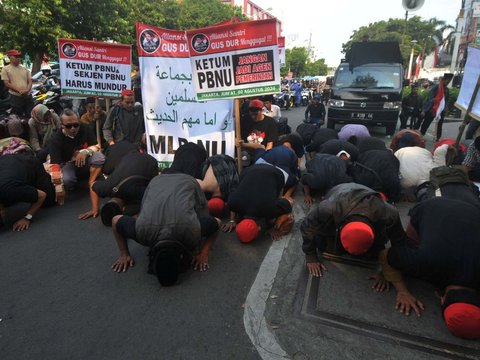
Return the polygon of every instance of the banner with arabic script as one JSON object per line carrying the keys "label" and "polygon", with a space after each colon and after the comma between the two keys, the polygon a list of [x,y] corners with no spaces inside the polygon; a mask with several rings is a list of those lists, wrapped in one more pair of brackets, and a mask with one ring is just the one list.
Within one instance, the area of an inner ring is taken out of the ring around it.
{"label": "banner with arabic script", "polygon": [[234,136],[233,101],[229,100],[212,101],[207,103],[197,101],[193,83],[188,48],[184,31],[178,31],[159,28],[138,22],[136,26],[143,104],[147,137],[148,152],[158,160],[161,168],[169,167],[173,160],[175,149],[189,141],[203,145],[208,155],[223,154],[234,156]]}
{"label": "banner with arabic script", "polygon": [[276,32],[276,19],[268,19],[264,20],[250,21],[211,27],[195,30],[186,31],[190,56],[191,66],[197,99],[202,100],[208,100],[255,96],[280,92],[280,66]]}
{"label": "banner with arabic script", "polygon": [[122,90],[131,87],[131,45],[126,45],[84,40],[68,39],[58,39],[59,58],[61,77],[61,88],[62,94],[76,95],[81,96],[97,96],[119,98]]}

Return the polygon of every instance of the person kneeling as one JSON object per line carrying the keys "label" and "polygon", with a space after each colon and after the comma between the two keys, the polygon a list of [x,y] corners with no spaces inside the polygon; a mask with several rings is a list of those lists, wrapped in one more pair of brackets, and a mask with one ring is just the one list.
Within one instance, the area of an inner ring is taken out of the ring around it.
{"label": "person kneeling", "polygon": [[[120,253],[120,258],[111,266],[114,272],[124,272],[134,265],[134,259],[131,257],[126,239],[130,238],[145,246],[150,247],[150,269],[157,277],[162,286],[170,286],[175,284],[179,273],[186,270],[186,265],[192,262],[195,270],[206,271],[209,267],[208,256],[219,226],[220,220],[209,215],[205,196],[194,178],[185,174],[163,174],[155,177],[148,186],[143,197],[141,210],[137,219],[124,215],[115,216],[112,223],[113,231]],[[200,246],[201,248],[197,255],[192,255]]]}

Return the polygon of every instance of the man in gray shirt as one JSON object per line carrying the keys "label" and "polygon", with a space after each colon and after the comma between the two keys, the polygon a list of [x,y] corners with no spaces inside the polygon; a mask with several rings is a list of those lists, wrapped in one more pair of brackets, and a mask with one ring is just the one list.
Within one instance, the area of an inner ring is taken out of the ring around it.
{"label": "man in gray shirt", "polygon": [[143,116],[143,109],[141,105],[135,105],[134,91],[128,89],[124,89],[121,94],[122,97],[121,104],[113,106],[108,115],[103,128],[103,134],[106,141],[111,145],[120,141],[125,140],[138,145],[145,142],[144,133],[145,135],[145,126]]}

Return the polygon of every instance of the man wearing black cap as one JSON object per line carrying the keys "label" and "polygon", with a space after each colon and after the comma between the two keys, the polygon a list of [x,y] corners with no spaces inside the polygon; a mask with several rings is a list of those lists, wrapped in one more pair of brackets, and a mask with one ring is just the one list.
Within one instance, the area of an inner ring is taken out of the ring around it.
{"label": "man wearing black cap", "polygon": [[124,272],[134,265],[134,261],[129,252],[128,245],[126,239],[130,238],[141,244],[150,248],[150,269],[157,277],[162,286],[170,286],[176,283],[179,273],[185,271],[193,258],[194,270],[206,271],[209,267],[208,258],[209,252],[214,240],[220,221],[208,214],[207,201],[197,181],[189,175],[178,173],[158,175],[150,182],[143,198],[140,213],[137,219],[124,215],[115,216],[112,223],[113,231],[121,257],[111,266],[114,272]]}
{"label": "man wearing black cap", "polygon": [[449,101],[449,91],[448,86],[454,75],[446,72],[443,77],[438,81],[440,82],[431,88],[429,94],[428,99],[424,105],[422,114],[414,126],[415,129],[420,129],[422,135],[425,135],[428,128],[433,120],[438,120],[436,135],[436,141],[440,140],[442,133],[442,125],[444,120],[445,114]]}
{"label": "man wearing black cap", "polygon": [[30,71],[21,65],[20,66],[21,53],[16,50],[10,50],[6,52],[11,63],[3,68],[1,74],[1,79],[9,90],[12,109],[13,113],[26,119],[29,119],[33,106],[33,99],[31,95],[32,80]]}
{"label": "man wearing black cap", "polygon": [[[310,274],[317,277],[322,275],[326,268],[321,262],[317,249],[321,252],[325,251],[336,254],[348,254],[361,257],[367,260],[376,260],[381,250],[383,250],[388,240],[393,244],[403,244],[406,240],[406,235],[403,229],[398,211],[395,207],[385,202],[379,193],[363,185],[352,183],[344,183],[333,187],[325,196],[324,200],[317,205],[304,219],[300,228],[303,239],[302,249],[306,255],[306,263]],[[380,279],[376,277],[377,281],[374,285],[378,289],[384,289]]]}
{"label": "man wearing black cap", "polygon": [[[480,339],[480,299],[478,295],[480,288],[480,234],[480,209],[476,206],[459,200],[438,197],[420,202],[409,211],[410,223],[406,230],[412,243],[403,245],[395,244],[389,249],[382,252],[380,259],[387,280],[392,282],[398,293],[409,294],[401,275],[392,270],[396,269],[409,276],[420,278],[430,282],[437,286],[444,294],[441,300],[443,317],[449,330],[456,336],[471,339]],[[412,307],[418,316],[423,307],[417,300]],[[400,311],[404,312],[408,315],[411,307],[399,307]]]}

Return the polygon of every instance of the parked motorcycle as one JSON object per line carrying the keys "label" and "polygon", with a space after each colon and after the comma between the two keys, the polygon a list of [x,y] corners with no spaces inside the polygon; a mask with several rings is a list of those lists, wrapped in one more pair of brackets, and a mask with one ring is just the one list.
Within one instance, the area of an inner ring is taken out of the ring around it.
{"label": "parked motorcycle", "polygon": [[302,90],[301,101],[302,106],[307,106],[309,104],[310,100],[310,91],[308,90]]}

